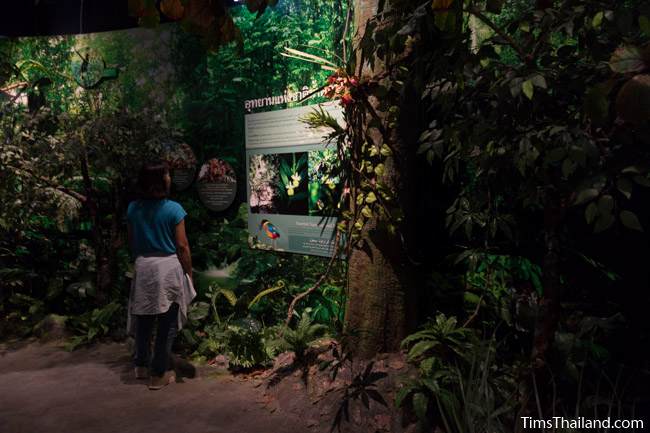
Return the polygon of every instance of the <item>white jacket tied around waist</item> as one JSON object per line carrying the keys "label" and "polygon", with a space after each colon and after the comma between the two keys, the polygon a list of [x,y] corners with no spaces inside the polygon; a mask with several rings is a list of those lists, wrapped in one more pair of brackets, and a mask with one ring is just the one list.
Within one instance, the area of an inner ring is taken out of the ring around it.
{"label": "white jacket tied around waist", "polygon": [[187,308],[196,295],[193,285],[188,275],[184,273],[177,254],[167,255],[137,256],[135,263],[135,270],[130,293],[128,308],[127,331],[130,335],[135,335],[135,322],[132,315],[151,315],[165,313],[175,301],[179,306],[178,327],[179,331],[187,321]]}

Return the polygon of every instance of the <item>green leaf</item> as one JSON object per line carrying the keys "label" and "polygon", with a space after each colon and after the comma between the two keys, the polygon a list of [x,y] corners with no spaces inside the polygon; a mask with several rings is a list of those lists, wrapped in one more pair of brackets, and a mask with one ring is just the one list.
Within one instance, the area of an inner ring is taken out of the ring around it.
{"label": "green leaf", "polygon": [[607,213],[605,214],[600,214],[594,226],[594,232],[598,233],[603,231],[607,229],[613,224],[615,220],[612,214],[611,213]]}
{"label": "green leaf", "polygon": [[594,199],[598,196],[599,192],[597,189],[592,188],[588,188],[583,190],[578,193],[575,200],[574,205],[578,205],[586,203]]}
{"label": "green leaf", "polygon": [[639,26],[642,32],[648,37],[650,37],[650,18],[647,18],[649,17],[641,15],[638,20]]}
{"label": "green leaf", "polygon": [[413,407],[416,415],[421,421],[426,421],[427,417],[429,399],[428,396],[421,392],[418,392],[413,395]]}
{"label": "green leaf", "polygon": [[621,221],[623,225],[630,229],[639,231],[643,232],[644,231],[642,227],[636,214],[630,211],[625,210],[620,212],[619,216]]}
{"label": "green leaf", "polygon": [[415,387],[411,385],[410,385],[399,389],[396,395],[395,400],[395,406],[397,407],[401,407],[406,398],[407,397],[414,391]]}
{"label": "green leaf", "polygon": [[565,157],[567,153],[566,149],[562,147],[559,147],[552,150],[548,153],[547,160],[552,163],[558,162],[565,158]]}
{"label": "green leaf", "polygon": [[607,213],[611,213],[614,207],[614,200],[612,196],[608,194],[601,196],[598,201],[598,206],[600,213],[604,214]]}
{"label": "green leaf", "polygon": [[547,88],[547,84],[544,76],[540,74],[536,74],[530,78],[534,86],[545,89]]}
{"label": "green leaf", "polygon": [[625,83],[619,92],[616,99],[616,110],[619,117],[628,122],[635,124],[640,124],[650,120],[650,75],[646,74],[641,74],[634,77]]}
{"label": "green leaf", "polygon": [[563,161],[562,166],[562,173],[564,177],[564,178],[568,178],[574,173],[576,166],[576,162],[569,158],[567,158]]}
{"label": "green leaf", "polygon": [[642,173],[642,169],[638,166],[633,166],[635,165],[626,167],[623,169],[621,171],[622,174],[640,174]]}
{"label": "green leaf", "polygon": [[633,184],[629,179],[623,178],[619,178],[617,181],[617,187],[620,192],[628,199],[632,198],[631,197],[632,192],[633,188]]}
{"label": "green leaf", "polygon": [[431,142],[425,142],[421,144],[420,144],[418,148],[416,153],[419,154],[423,153],[429,149],[431,148],[432,144]]}
{"label": "green leaf", "polygon": [[644,70],[647,66],[644,60],[642,52],[640,48],[633,46],[624,46],[616,49],[609,62],[609,65],[613,72],[622,73],[639,72]]}
{"label": "green leaf", "polygon": [[598,214],[598,208],[595,202],[592,202],[586,207],[585,212],[585,217],[587,224],[591,224],[595,221],[596,217]]}
{"label": "green leaf", "polygon": [[531,80],[527,80],[523,82],[522,86],[522,90],[526,97],[531,101],[534,95],[534,86],[532,81]]}
{"label": "green leaf", "polygon": [[641,186],[646,187],[650,187],[650,179],[649,179],[646,177],[638,175],[633,178],[636,183]]}
{"label": "green leaf", "polygon": [[375,195],[374,192],[371,191],[366,195],[365,202],[369,204],[373,203],[377,200]]}
{"label": "green leaf", "polygon": [[603,19],[604,15],[605,14],[601,11],[594,16],[592,20],[592,24],[593,28],[598,28],[601,26]]}
{"label": "green leaf", "polygon": [[419,357],[423,354],[437,346],[438,344],[436,341],[427,340],[421,341],[417,343],[409,350],[408,357],[411,360],[417,359]]}

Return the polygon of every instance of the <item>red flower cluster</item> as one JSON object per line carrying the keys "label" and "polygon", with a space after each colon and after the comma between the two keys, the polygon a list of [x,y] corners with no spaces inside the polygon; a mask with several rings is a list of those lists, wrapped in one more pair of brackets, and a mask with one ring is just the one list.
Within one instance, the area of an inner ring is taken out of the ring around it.
{"label": "red flower cluster", "polygon": [[358,79],[353,76],[342,75],[339,71],[329,76],[327,80],[328,84],[325,88],[325,97],[332,99],[340,99],[343,105],[348,105],[354,102],[353,92],[359,85]]}

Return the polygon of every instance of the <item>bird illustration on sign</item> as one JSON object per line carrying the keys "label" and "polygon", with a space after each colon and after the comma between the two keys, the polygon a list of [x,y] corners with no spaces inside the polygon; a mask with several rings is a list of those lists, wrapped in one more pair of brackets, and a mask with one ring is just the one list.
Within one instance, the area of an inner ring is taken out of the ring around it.
{"label": "bird illustration on sign", "polygon": [[276,240],[281,237],[279,231],[276,226],[272,224],[269,220],[263,219],[260,224],[260,228],[268,238],[272,240],[272,245],[275,250],[276,247]]}

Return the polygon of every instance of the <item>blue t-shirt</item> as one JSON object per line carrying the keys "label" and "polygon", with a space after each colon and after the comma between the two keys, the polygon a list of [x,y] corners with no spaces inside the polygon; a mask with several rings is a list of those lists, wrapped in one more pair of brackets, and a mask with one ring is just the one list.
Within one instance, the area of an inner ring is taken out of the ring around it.
{"label": "blue t-shirt", "polygon": [[127,220],[131,224],[133,237],[132,246],[134,256],[159,253],[176,254],[175,227],[188,215],[179,203],[166,199],[155,199],[153,200],[138,200],[130,203],[127,212]]}

